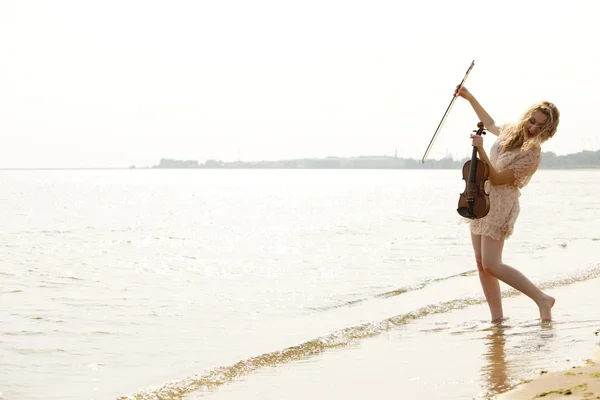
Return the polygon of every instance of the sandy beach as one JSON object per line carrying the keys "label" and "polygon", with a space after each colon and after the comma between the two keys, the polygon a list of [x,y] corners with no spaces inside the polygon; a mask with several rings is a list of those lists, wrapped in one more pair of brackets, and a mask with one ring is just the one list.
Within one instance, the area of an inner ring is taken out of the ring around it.
{"label": "sandy beach", "polygon": [[[600,354],[596,354],[593,359],[585,360],[584,365],[571,367],[571,369],[550,373],[546,371],[541,371],[541,376],[529,382],[523,384],[510,391],[498,396],[498,400],[525,400],[542,398],[547,399],[600,399]],[[598,330],[594,333],[598,336]]]}

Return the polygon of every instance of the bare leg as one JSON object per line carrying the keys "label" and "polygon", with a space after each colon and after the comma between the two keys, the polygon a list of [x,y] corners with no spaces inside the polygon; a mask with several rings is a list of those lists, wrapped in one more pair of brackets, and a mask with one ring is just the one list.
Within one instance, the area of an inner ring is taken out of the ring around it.
{"label": "bare leg", "polygon": [[492,322],[497,322],[503,319],[503,313],[500,287],[498,279],[484,270],[482,260],[482,237],[479,235],[475,235],[471,233],[471,237],[475,255],[475,257],[479,273],[480,282],[490,310]]}
{"label": "bare leg", "polygon": [[535,301],[539,308],[541,320],[551,320],[551,310],[555,302],[554,298],[544,293],[520,272],[512,267],[502,262],[502,252],[504,244],[504,240],[495,240],[489,237],[484,236],[482,239],[482,255],[483,269],[490,274],[523,293]]}

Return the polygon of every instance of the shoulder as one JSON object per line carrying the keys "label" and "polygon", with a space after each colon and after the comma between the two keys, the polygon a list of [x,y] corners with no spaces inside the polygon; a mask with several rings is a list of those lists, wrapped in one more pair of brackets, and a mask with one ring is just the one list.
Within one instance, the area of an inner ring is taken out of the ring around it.
{"label": "shoulder", "polygon": [[507,167],[512,170],[514,177],[514,184],[520,188],[521,188],[527,185],[532,176],[537,170],[541,161],[541,147],[536,146],[526,150],[522,149],[512,150],[517,154],[509,163]]}
{"label": "shoulder", "polygon": [[539,145],[535,145],[530,148],[527,148],[520,151],[524,154],[535,157],[540,157],[542,152],[541,148]]}
{"label": "shoulder", "polygon": [[535,165],[539,164],[541,160],[541,147],[537,146],[527,149],[521,149],[515,161],[519,161],[526,164]]}

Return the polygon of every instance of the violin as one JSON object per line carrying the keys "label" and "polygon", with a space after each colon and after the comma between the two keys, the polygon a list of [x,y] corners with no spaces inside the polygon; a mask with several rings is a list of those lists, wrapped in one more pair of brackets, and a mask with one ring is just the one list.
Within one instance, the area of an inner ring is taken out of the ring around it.
{"label": "violin", "polygon": [[[477,157],[477,148],[473,146],[472,158],[463,165],[462,171],[463,179],[465,182],[465,190],[460,194],[457,211],[461,216],[471,219],[477,219],[485,217],[488,213],[490,209],[490,205],[489,194],[485,192],[485,183],[489,177],[489,165]],[[474,131],[477,135],[485,134],[485,129],[483,123],[479,121],[478,126],[478,130]]]}

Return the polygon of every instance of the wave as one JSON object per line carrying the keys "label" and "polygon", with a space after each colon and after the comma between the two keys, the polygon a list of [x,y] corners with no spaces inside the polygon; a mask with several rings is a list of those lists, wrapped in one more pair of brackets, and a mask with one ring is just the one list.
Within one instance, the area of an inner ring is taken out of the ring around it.
{"label": "wave", "polygon": [[[161,386],[153,387],[128,395],[120,397],[117,400],[160,400],[179,399],[183,396],[199,390],[214,389],[259,369],[288,363],[315,356],[331,349],[347,346],[355,341],[377,336],[384,332],[409,323],[414,320],[435,314],[441,314],[485,303],[485,297],[465,297],[428,305],[407,313],[391,317],[380,321],[372,322],[335,331],[325,336],[313,339],[294,346],[249,358],[228,366],[220,366],[185,378],[173,380]],[[600,264],[592,268],[575,275],[560,279],[543,282],[538,285],[543,289],[554,288],[568,285],[600,277]],[[503,291],[503,297],[513,297],[521,293],[513,289]],[[452,277],[437,278],[444,281]]]}
{"label": "wave", "polygon": [[395,289],[368,297],[345,301],[339,304],[331,305],[320,307],[311,307],[310,310],[322,312],[343,307],[353,306],[362,303],[371,299],[382,298],[387,298],[397,296],[405,293],[423,289],[424,288],[431,284],[459,277],[465,277],[473,275],[477,273],[477,269],[475,269],[452,275],[436,278],[427,279],[414,285],[399,288]]}

